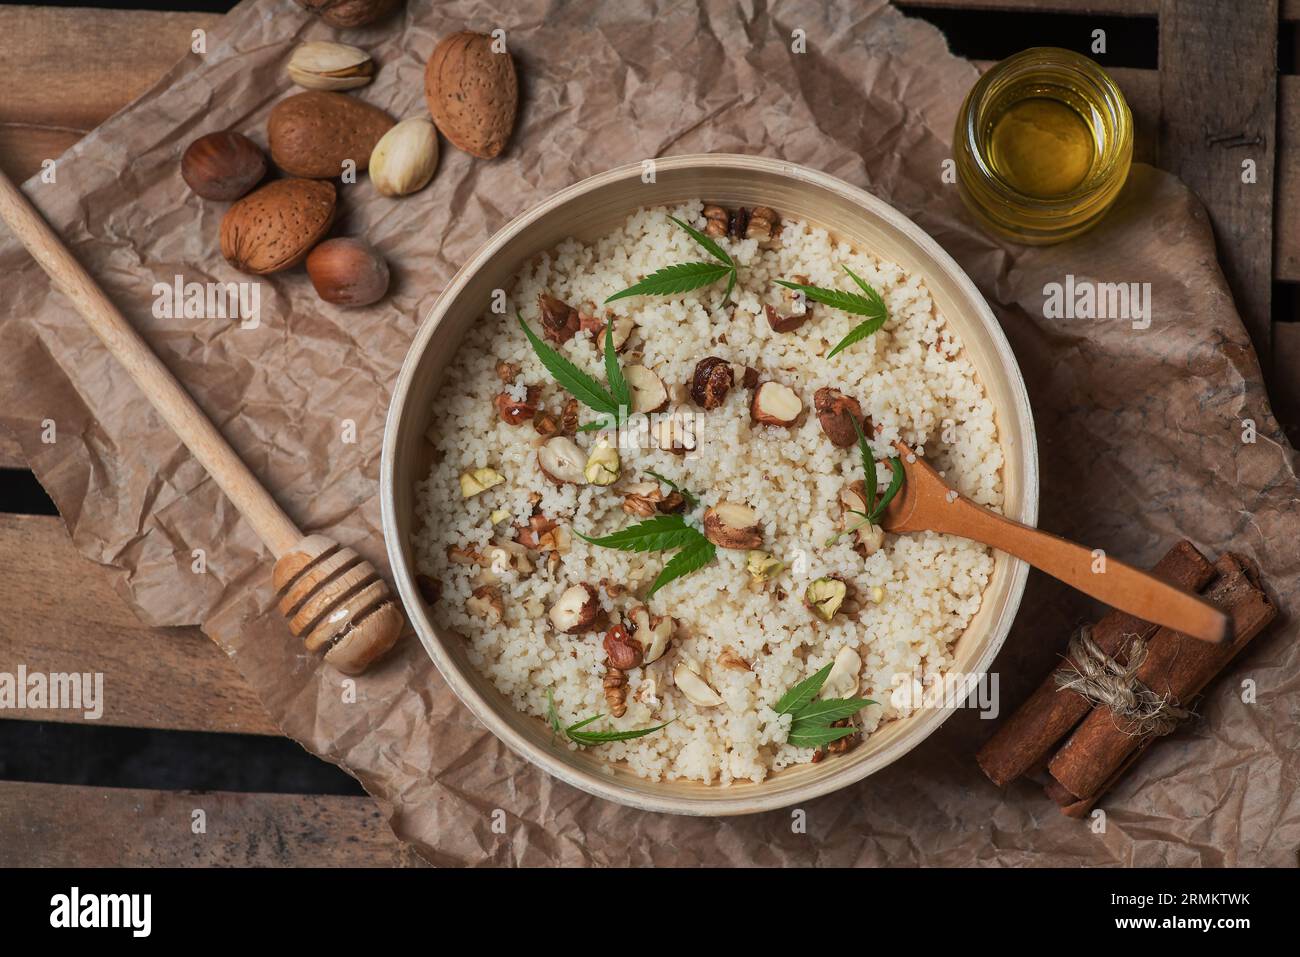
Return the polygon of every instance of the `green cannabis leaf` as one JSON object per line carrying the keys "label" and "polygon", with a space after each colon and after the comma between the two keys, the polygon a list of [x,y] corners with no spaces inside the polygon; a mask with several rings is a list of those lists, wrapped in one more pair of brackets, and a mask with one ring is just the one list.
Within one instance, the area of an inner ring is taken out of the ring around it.
{"label": "green cannabis leaf", "polygon": [[833,668],[833,663],[825,666],[787,691],[777,702],[773,709],[779,714],[790,714],[793,718],[786,743],[799,747],[817,747],[859,732],[856,726],[832,727],[833,722],[852,717],[865,707],[876,703],[869,699],[856,698],[815,700]]}
{"label": "green cannabis leaf", "polygon": [[652,470],[645,470],[645,474],[650,475],[658,481],[666,485],[683,496],[691,508],[699,507],[699,499],[690,491],[684,487],[680,486],[670,479]]}
{"label": "green cannabis leaf", "polygon": [[854,327],[827,355],[828,359],[857,342],[879,330],[888,319],[888,308],[878,292],[846,266],[842,266],[862,292],[861,294],[780,280],[776,282],[783,287],[802,292],[809,299],[846,312],[867,317],[865,321]]}
{"label": "green cannabis leaf", "polygon": [[563,735],[578,744],[585,746],[592,746],[609,742],[634,739],[653,733],[667,726],[671,721],[650,728],[620,731],[592,732],[581,730],[605,716],[599,714],[567,726],[563,726],[554,703],[553,690],[547,689],[547,721],[552,730],[552,741],[556,735]]}
{"label": "green cannabis leaf", "polygon": [[687,524],[681,515],[662,515],[648,519],[630,527],[600,538],[593,538],[575,531],[578,536],[591,544],[626,551],[646,552],[667,550],[677,548],[681,549],[665,566],[653,582],[647,598],[669,583],[706,565],[716,556],[716,547],[697,529]]}
{"label": "green cannabis leaf", "polygon": [[594,545],[626,551],[657,551],[681,547],[692,544],[699,540],[707,541],[699,531],[688,525],[681,515],[662,515],[648,519],[630,527],[600,538],[591,538],[577,531],[578,536]]}
{"label": "green cannabis leaf", "polygon": [[656,578],[647,594],[647,598],[651,597],[661,588],[673,581],[703,567],[716,557],[716,546],[701,535],[699,539],[681,549],[664,567]]}
{"label": "green cannabis leaf", "polygon": [[602,415],[598,421],[582,426],[578,431],[589,431],[603,427],[612,420],[617,423],[621,409],[630,408],[630,392],[612,348],[612,322],[607,325],[606,334],[605,364],[611,392],[542,340],[533,332],[521,315],[517,312],[517,319],[538,358],[558,384],[582,403]]}
{"label": "green cannabis leaf", "polygon": [[874,455],[871,450],[856,418],[851,417],[857,434],[857,443],[863,464],[865,479],[864,484],[865,498],[869,511],[865,512],[851,510],[853,514],[860,515],[863,520],[841,530],[825,542],[827,547],[842,537],[870,524],[876,524],[889,504],[896,496],[902,487],[904,480],[904,472],[900,456],[892,456],[888,460],[891,471],[891,480],[879,502],[875,502],[877,487],[877,480]]}
{"label": "green cannabis leaf", "polygon": [[737,266],[723,248],[714,240],[688,224],[674,217],[668,217],[677,225],[686,231],[691,238],[714,257],[714,262],[696,261],[666,266],[647,276],[635,284],[607,298],[605,304],[621,299],[638,295],[670,295],[688,291],[709,285],[724,277],[729,277],[724,300],[730,297],[737,279]]}

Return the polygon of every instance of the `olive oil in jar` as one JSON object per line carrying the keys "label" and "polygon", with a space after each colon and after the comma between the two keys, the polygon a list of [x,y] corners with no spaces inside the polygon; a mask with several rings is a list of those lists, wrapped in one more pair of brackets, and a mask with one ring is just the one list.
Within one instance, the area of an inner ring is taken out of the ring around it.
{"label": "olive oil in jar", "polygon": [[1123,96],[1103,70],[1090,60],[1070,51],[1036,47],[1000,63],[981,78],[968,96],[957,122],[955,145],[959,184],[968,207],[992,230],[1022,243],[1051,243],[1074,236],[1094,225],[1111,205],[1127,177],[1132,151],[1132,120]]}

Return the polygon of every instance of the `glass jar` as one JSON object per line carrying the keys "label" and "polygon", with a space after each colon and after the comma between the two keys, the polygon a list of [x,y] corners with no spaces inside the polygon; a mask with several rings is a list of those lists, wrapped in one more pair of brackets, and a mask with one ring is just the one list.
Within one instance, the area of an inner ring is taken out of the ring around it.
{"label": "glass jar", "polygon": [[992,231],[1024,244],[1047,244],[1073,237],[1095,225],[1114,201],[1125,182],[1131,163],[1133,143],[1132,115],[1121,92],[1112,79],[1092,60],[1063,48],[1032,48],[1006,59],[985,73],[969,92],[958,116],[954,137],[957,176],[963,200],[979,220]]}

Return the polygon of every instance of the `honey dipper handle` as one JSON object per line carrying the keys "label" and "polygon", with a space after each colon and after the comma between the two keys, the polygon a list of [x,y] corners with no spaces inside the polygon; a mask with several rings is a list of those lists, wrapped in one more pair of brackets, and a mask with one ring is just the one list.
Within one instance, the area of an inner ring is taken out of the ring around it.
{"label": "honey dipper handle", "polygon": [[1046,532],[1025,525],[985,509],[962,497],[953,501],[940,527],[933,530],[948,532],[990,545],[1017,557],[1086,594],[1142,619],[1209,642],[1223,642],[1231,637],[1231,620],[1219,609],[1198,596],[1183,591],[1146,572]]}
{"label": "honey dipper handle", "polygon": [[144,392],[159,413],[250,524],[267,547],[278,557],[290,553],[303,537],[301,533],[237,455],[189,395],[112,303],[16,186],[0,172],[0,216],[62,292],[72,301],[79,313]]}

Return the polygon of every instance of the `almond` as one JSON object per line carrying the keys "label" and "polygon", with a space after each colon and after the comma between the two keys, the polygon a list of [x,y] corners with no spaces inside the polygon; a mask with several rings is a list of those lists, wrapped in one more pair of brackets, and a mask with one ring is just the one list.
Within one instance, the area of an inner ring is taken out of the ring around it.
{"label": "almond", "polygon": [[343,174],[345,161],[353,160],[358,171],[367,169],[374,148],[387,131],[395,125],[394,120],[381,110],[343,93],[313,90],[291,96],[280,102],[272,109],[268,122],[268,137],[272,158],[276,165],[291,175],[319,179],[333,179]]}
{"label": "almond", "polygon": [[299,263],[330,228],[335,215],[336,197],[333,184],[305,179],[285,179],[271,182],[233,204],[226,213],[220,226],[220,242],[222,254],[235,268],[246,273],[261,275],[289,268]]}
{"label": "almond", "polygon": [[453,145],[474,156],[486,159],[494,158],[503,151],[513,129],[517,109],[518,85],[513,59],[507,51],[493,52],[493,38],[483,34],[460,32],[443,39],[434,50],[427,63],[425,74],[425,92],[430,112],[437,127]]}
{"label": "almond", "polygon": [[389,15],[401,5],[402,0],[296,0],[299,6],[310,12],[317,14],[323,21],[332,26],[345,28],[363,26],[377,21]]}

